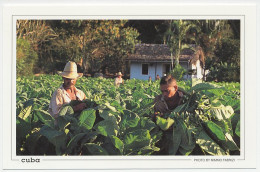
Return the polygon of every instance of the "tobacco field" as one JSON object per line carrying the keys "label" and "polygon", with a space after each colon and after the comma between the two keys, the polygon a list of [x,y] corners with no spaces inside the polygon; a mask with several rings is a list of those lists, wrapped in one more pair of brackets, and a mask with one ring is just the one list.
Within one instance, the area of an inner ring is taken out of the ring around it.
{"label": "tobacco field", "polygon": [[162,116],[157,116],[155,120],[151,119],[154,113],[153,106],[153,101],[156,95],[161,94],[158,81],[152,82],[132,79],[126,80],[124,85],[116,89],[113,79],[95,78],[88,78],[82,77],[76,82],[76,87],[84,92],[88,98],[84,101],[87,105],[86,109],[79,113],[74,113],[71,106],[79,102],[73,101],[69,105],[64,105],[58,117],[56,126],[54,118],[48,113],[48,108],[52,93],[62,84],[62,78],[57,75],[41,75],[43,76],[21,77],[17,77],[16,82],[16,155],[58,155],[62,156],[79,155],[83,156],[96,155],[122,155],[126,156],[141,155],[148,155],[152,156],[165,155],[240,155],[240,83],[216,83],[210,82],[197,83],[189,81],[182,81],[178,82],[179,88],[185,92],[184,103],[176,108],[172,113]]}

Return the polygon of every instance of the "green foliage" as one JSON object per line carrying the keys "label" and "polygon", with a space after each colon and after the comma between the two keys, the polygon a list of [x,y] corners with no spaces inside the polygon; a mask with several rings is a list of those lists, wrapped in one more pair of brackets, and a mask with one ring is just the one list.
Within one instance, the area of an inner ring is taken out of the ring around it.
{"label": "green foliage", "polygon": [[167,119],[161,118],[162,117],[157,117],[156,124],[163,130],[167,130],[171,127],[174,122],[174,120],[168,117]]}
{"label": "green foliage", "polygon": [[183,76],[187,73],[187,70],[179,64],[176,64],[174,68],[170,73],[173,77],[174,75],[174,78],[178,81],[182,80]]}
{"label": "green foliage", "polygon": [[37,54],[34,50],[32,46],[29,41],[26,40],[21,38],[17,40],[16,58],[16,68],[17,76],[25,76],[32,75],[34,72],[34,68],[36,63],[38,59],[38,55]]}
{"label": "green foliage", "polygon": [[117,148],[120,152],[122,155],[124,148],[124,144],[118,137],[114,136],[110,137],[110,138],[112,142],[116,149]]}
{"label": "green foliage", "polygon": [[172,65],[173,63],[173,55],[175,56],[174,61],[175,65],[179,65],[179,60],[181,52],[185,47],[185,45],[184,41],[187,39],[189,39],[194,40],[195,38],[193,34],[189,34],[191,33],[195,31],[195,30],[199,32],[200,28],[192,22],[188,20],[171,20],[169,21],[168,22],[168,27],[164,35],[164,41],[166,42],[170,49],[172,60]]}
{"label": "green foliage", "polygon": [[235,39],[227,38],[222,38],[217,45],[215,50],[215,54],[216,58],[206,60],[206,68],[210,70],[210,72],[208,76],[207,77],[208,80],[213,80],[229,82],[239,82],[240,80],[240,41]]}
{"label": "green foliage", "polygon": [[59,116],[71,115],[74,114],[74,111],[72,107],[68,105],[65,105],[64,108],[61,109],[59,113]]}
{"label": "green foliage", "polygon": [[[18,75],[27,75],[33,73],[33,67],[35,67],[35,72],[39,72],[52,73],[53,71],[62,70],[66,62],[70,60],[80,63],[82,69],[83,67],[84,72],[89,72],[94,73],[104,69],[109,66],[109,71],[112,72],[124,69],[124,61],[127,55],[134,50],[135,44],[138,43],[137,38],[139,35],[136,29],[126,26],[126,20],[17,20],[17,57],[18,61],[17,66]],[[36,64],[36,59],[39,59]],[[111,61],[116,62],[111,64]]]}
{"label": "green foliage", "polygon": [[118,132],[119,128],[117,124],[114,123],[110,120],[103,120],[105,121],[101,121],[94,127],[96,131],[102,135],[107,136],[116,136]]}
{"label": "green foliage", "polygon": [[207,135],[205,131],[201,131],[197,137],[196,143],[199,145],[202,150],[211,155],[226,155],[225,151],[213,140]]}
{"label": "green foliage", "polygon": [[239,121],[236,126],[235,131],[236,135],[240,137],[240,121]]}
{"label": "green foliage", "polygon": [[203,154],[220,155],[232,155],[234,151],[239,155],[240,119],[240,83],[198,83],[192,86],[190,81],[182,81],[178,82],[179,87],[187,93],[184,96],[184,104],[176,108],[172,113],[159,116],[155,122],[151,119],[153,112],[153,100],[156,95],[160,94],[159,87],[159,82],[148,83],[147,81],[135,80],[126,80],[124,86],[116,89],[112,79],[88,78],[82,78],[78,80],[77,87],[85,92],[87,99],[83,101],[88,107],[80,113],[74,113],[71,106],[80,102],[73,101],[69,104],[62,107],[59,117],[55,119],[47,112],[52,92],[59,87],[62,81],[60,76],[56,75],[52,76],[46,75],[38,77],[17,77],[17,87],[16,103],[17,119],[16,123],[17,131],[17,154],[20,155],[156,155],[166,154],[175,155],[199,155]]}
{"label": "green foliage", "polygon": [[126,151],[133,150],[135,151],[139,149],[149,145],[151,137],[148,130],[140,129],[141,130],[136,130],[132,132],[126,134],[124,138],[125,146]]}
{"label": "green foliage", "polygon": [[93,126],[96,119],[96,113],[95,115],[96,111],[93,109],[85,109],[87,110],[83,110],[80,115],[79,120],[79,126],[83,126],[87,129],[90,130]]}
{"label": "green foliage", "polygon": [[93,143],[86,143],[84,146],[86,147],[90,154],[91,155],[108,155],[107,151],[105,149],[98,145]]}
{"label": "green foliage", "polygon": [[[171,117],[176,121],[173,126],[173,140],[171,144],[175,145],[169,148],[169,154],[181,154],[186,155],[191,154],[195,154],[202,151],[204,154],[219,155],[229,155],[231,151],[239,151],[239,143],[234,140],[234,136],[235,130],[231,123],[234,123],[234,116],[239,116],[239,111],[234,111],[232,107],[223,105],[225,102],[225,87],[219,87],[220,84],[198,83],[189,90],[185,96],[187,98],[186,102],[182,105],[179,106],[170,114],[167,115]],[[196,151],[195,143],[201,149]],[[234,86],[230,88],[229,92],[232,93],[232,91],[235,87]],[[225,85],[230,85],[228,84],[222,84]]]}
{"label": "green foliage", "polygon": [[206,121],[206,125],[209,131],[213,131],[211,132],[215,134],[214,135],[218,138],[217,139],[221,140],[225,140],[225,136],[223,132],[222,128],[213,122],[212,121],[208,121],[207,123]]}

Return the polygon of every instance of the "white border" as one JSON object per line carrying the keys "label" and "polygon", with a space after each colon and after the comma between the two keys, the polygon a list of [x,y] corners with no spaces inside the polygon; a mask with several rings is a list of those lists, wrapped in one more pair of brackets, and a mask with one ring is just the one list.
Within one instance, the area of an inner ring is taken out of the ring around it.
{"label": "white border", "polygon": [[[177,15],[176,19],[181,18],[191,19],[186,15],[199,16],[202,20],[204,15],[204,17],[213,19],[228,16],[232,18],[245,15],[245,57],[246,98],[246,102],[251,102],[245,105],[246,117],[245,125],[249,128],[244,128],[246,138],[245,143],[246,147],[245,160],[237,160],[233,163],[198,163],[186,159],[192,159],[195,157],[174,157],[166,158],[161,156],[157,157],[97,157],[41,157],[41,164],[25,164],[21,163],[21,157],[17,158],[14,152],[10,155],[11,145],[10,139],[15,140],[15,135],[10,136],[11,126],[11,122],[14,130],[15,122],[11,120],[10,115],[3,116],[3,127],[5,131],[3,134],[3,143],[4,147],[3,152],[3,169],[33,169],[37,168],[42,169],[123,169],[154,169],[205,168],[209,167],[214,169],[221,168],[252,168],[256,168],[256,153],[255,155],[256,142],[255,138],[256,134],[256,125],[254,122],[256,118],[256,98],[255,94],[256,86],[256,43],[256,21],[255,6],[246,4],[242,5],[233,4],[229,5],[225,4],[219,5],[191,4],[185,6],[180,4],[176,5],[159,5],[152,5],[148,6],[136,5],[125,6],[111,5],[71,6],[62,5],[54,6],[17,6],[5,6],[4,10],[3,33],[4,42],[3,46],[4,53],[3,57],[9,57],[11,58],[2,58],[3,63],[2,70],[2,81],[8,81],[3,84],[1,90],[5,99],[3,103],[3,114],[10,114],[10,108],[15,114],[15,93],[11,93],[11,88],[15,91],[15,80],[10,80],[10,78],[15,78],[15,72],[11,71],[12,61],[16,61],[11,57],[15,58],[15,50],[12,51],[12,46],[15,41],[14,37],[12,41],[12,30],[15,34],[15,27],[12,28],[13,16],[20,18],[35,18],[50,17],[46,15],[56,15],[50,19],[59,18],[69,18],[73,15],[77,15],[81,18],[87,18],[82,15],[93,15],[89,18],[96,19],[104,18],[115,19],[128,18],[131,16],[136,19],[141,18],[158,17],[158,15],[163,15],[163,19],[167,19],[170,15]],[[237,159],[242,158],[243,150],[240,157],[229,157]],[[11,105],[10,101],[14,101],[14,104]],[[242,58],[244,53],[241,50]],[[209,158],[217,158],[215,157],[206,157]],[[82,159],[80,160],[72,160],[74,159]],[[98,165],[102,162],[102,166]],[[2,90],[8,90],[3,92]]]}

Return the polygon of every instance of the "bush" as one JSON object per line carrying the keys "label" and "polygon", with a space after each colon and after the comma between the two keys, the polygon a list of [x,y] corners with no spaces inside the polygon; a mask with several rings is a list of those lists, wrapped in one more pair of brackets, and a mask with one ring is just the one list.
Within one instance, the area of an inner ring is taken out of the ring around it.
{"label": "bush", "polygon": [[214,81],[239,82],[240,80],[240,44],[239,40],[237,40],[229,38],[223,38],[216,46],[215,52],[215,57],[212,59],[207,59],[206,62],[206,69],[209,69],[210,73],[207,76],[207,80],[210,81],[216,80]]}
{"label": "bush", "polygon": [[183,78],[183,74],[184,76],[187,72],[187,70],[185,68],[178,64],[176,64],[174,68],[170,73],[177,81],[181,80]]}
{"label": "bush", "polygon": [[16,57],[16,64],[17,76],[22,76],[31,75],[33,74],[34,66],[38,58],[38,56],[36,52],[33,49],[29,41],[23,39],[19,39],[17,40]]}
{"label": "bush", "polygon": [[220,82],[224,82],[222,81],[229,82],[240,82],[240,66],[238,66],[233,63],[229,64],[226,62],[222,63],[222,62],[217,65],[213,66],[210,68],[210,72],[208,76],[207,75],[207,79],[208,81],[212,81],[214,80]]}

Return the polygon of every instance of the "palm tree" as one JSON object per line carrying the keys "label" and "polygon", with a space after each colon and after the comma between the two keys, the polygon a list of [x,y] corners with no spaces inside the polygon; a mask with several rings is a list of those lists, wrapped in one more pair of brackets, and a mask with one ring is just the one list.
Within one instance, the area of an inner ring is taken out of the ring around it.
{"label": "palm tree", "polygon": [[173,62],[173,54],[175,54],[175,65],[179,65],[179,60],[181,52],[183,49],[188,47],[188,45],[183,42],[186,38],[192,39],[196,39],[195,38],[193,34],[190,34],[190,31],[195,29],[198,30],[199,28],[192,22],[188,20],[184,20],[180,19],[181,20],[170,20],[168,25],[170,26],[168,28],[164,35],[164,42],[169,46],[171,54],[172,64],[172,69],[174,65]]}

